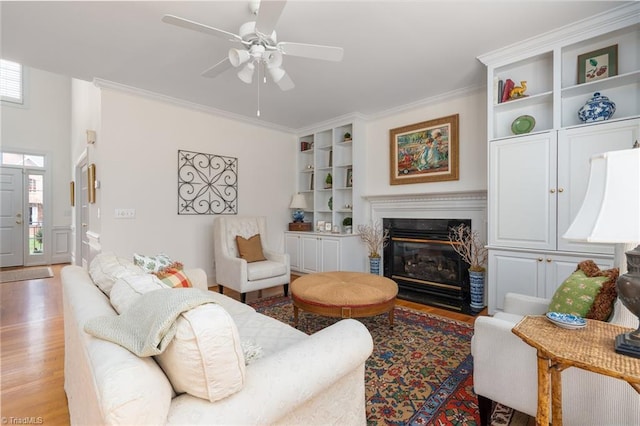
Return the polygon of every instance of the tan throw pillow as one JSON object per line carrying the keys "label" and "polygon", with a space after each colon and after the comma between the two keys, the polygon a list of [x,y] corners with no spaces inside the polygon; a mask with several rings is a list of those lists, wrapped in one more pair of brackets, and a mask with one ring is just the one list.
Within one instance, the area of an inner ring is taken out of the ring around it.
{"label": "tan throw pillow", "polygon": [[266,260],[263,253],[260,235],[256,234],[248,239],[246,239],[240,236],[236,236],[236,240],[239,256],[241,258],[247,261],[248,263]]}

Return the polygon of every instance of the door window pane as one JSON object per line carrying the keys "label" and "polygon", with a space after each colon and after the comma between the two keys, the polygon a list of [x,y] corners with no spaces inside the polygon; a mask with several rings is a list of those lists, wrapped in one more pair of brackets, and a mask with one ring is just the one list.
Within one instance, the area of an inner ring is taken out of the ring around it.
{"label": "door window pane", "polygon": [[28,218],[29,222],[28,236],[29,250],[29,254],[38,254],[43,253],[43,236],[44,206],[43,202],[44,176],[39,174],[30,174],[28,178],[29,186],[28,194],[29,212]]}

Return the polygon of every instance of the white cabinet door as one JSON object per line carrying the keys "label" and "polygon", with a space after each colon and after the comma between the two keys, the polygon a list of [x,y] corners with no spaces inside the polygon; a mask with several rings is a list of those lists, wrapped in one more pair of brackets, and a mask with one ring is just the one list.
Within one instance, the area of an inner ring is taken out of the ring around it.
{"label": "white cabinet door", "polygon": [[493,314],[497,311],[504,308],[503,303],[505,294],[510,292],[544,298],[551,298],[560,284],[576,270],[578,263],[588,259],[593,260],[600,269],[608,269],[613,267],[613,259],[604,255],[566,255],[555,252],[543,253],[502,250],[490,250],[488,264],[488,276],[489,314]]}
{"label": "white cabinet door", "polygon": [[639,137],[640,119],[634,119],[581,127],[560,131],[558,138],[558,239],[557,244],[558,250],[577,252],[600,253],[613,254],[613,245],[603,244],[589,244],[565,240],[562,236],[566,231],[577,214],[582,204],[587,187],[590,171],[590,158],[595,154],[605,152],[632,148],[633,144]]}
{"label": "white cabinet door", "polygon": [[323,272],[336,271],[342,270],[341,265],[340,240],[332,238],[323,237],[320,241],[321,241],[321,264],[322,266],[321,271]]}
{"label": "white cabinet door", "polygon": [[539,288],[544,281],[544,269],[542,256],[529,253],[514,252],[506,251],[490,250],[488,261],[488,305],[489,314],[493,314],[498,310],[502,310],[505,294],[510,292],[533,296],[537,296],[539,292]]}
{"label": "white cabinet door", "polygon": [[288,255],[289,253],[290,261],[290,267],[292,271],[300,271],[301,267],[301,240],[299,235],[289,233],[285,233],[285,250]]}
{"label": "white cabinet door", "polygon": [[544,293],[538,297],[552,298],[556,290],[572,273],[576,271],[578,263],[588,259],[593,260],[601,270],[609,269],[613,267],[614,262],[612,258],[601,258],[587,255],[579,256],[570,256],[551,254],[545,256],[546,271],[545,269],[545,282]]}
{"label": "white cabinet door", "polygon": [[488,205],[489,209],[489,245],[505,247],[554,250],[556,245],[556,139],[555,132],[489,142],[490,151]]}
{"label": "white cabinet door", "polygon": [[320,271],[319,254],[319,239],[314,235],[305,235],[301,237],[301,268],[302,272],[309,273],[318,272]]}

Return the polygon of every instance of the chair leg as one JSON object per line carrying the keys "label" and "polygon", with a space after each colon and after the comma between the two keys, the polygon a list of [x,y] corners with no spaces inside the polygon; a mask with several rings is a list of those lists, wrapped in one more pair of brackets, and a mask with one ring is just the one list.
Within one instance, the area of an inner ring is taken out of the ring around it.
{"label": "chair leg", "polygon": [[218,285],[218,290],[220,294],[224,294],[223,291],[223,286],[219,284]]}
{"label": "chair leg", "polygon": [[478,404],[479,408],[480,422],[481,426],[488,426],[490,423],[491,410],[493,402],[492,400],[484,396],[478,395]]}
{"label": "chair leg", "polygon": [[240,297],[242,303],[246,303],[246,293],[242,293],[241,292]]}
{"label": "chair leg", "polygon": [[287,283],[288,284],[284,284],[284,295],[285,297],[289,295],[288,294],[289,284]]}

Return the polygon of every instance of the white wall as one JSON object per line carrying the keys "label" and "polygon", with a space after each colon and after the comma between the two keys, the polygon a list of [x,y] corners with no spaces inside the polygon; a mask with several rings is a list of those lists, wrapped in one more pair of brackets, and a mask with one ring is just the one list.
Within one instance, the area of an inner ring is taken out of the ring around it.
{"label": "white wall", "polygon": [[[479,90],[474,92],[450,98],[445,97],[398,113],[371,120],[367,124],[366,173],[365,187],[362,192],[365,196],[436,193],[485,190],[487,186],[486,98],[485,90]],[[390,185],[390,129],[404,126],[451,115],[459,113],[459,180],[453,181],[399,185]]]}
{"label": "white wall", "polygon": [[[71,103],[70,90],[71,82],[70,78],[36,69],[26,68],[24,77],[26,90],[24,106],[13,106],[3,103],[0,110],[2,122],[0,139],[3,150],[42,154],[46,155],[49,182],[45,184],[50,196],[45,200],[49,205],[44,205],[47,216],[49,233],[45,237],[45,242],[48,246],[46,262],[50,262],[54,251],[51,229],[59,228],[63,236],[71,224],[71,207],[69,199],[69,182],[71,181],[69,149],[70,145],[70,125]],[[56,240],[63,246],[65,241]],[[63,254],[62,258],[66,260],[67,256]],[[57,249],[65,250],[64,246]]]}
{"label": "white wall", "polygon": [[[101,89],[101,128],[94,148],[96,152],[96,174],[101,186],[97,193],[100,212],[102,251],[113,251],[122,256],[129,257],[135,252],[146,254],[165,253],[189,267],[202,267],[208,273],[210,284],[214,280],[212,226],[216,215],[178,215],[177,183],[178,149],[238,158],[238,215],[267,215],[269,238],[272,248],[282,250],[284,246],[283,233],[290,219],[289,203],[295,188],[294,179],[296,140],[294,135],[217,116],[168,103],[110,89]],[[116,219],[113,212],[119,208],[135,209],[135,219]]]}

